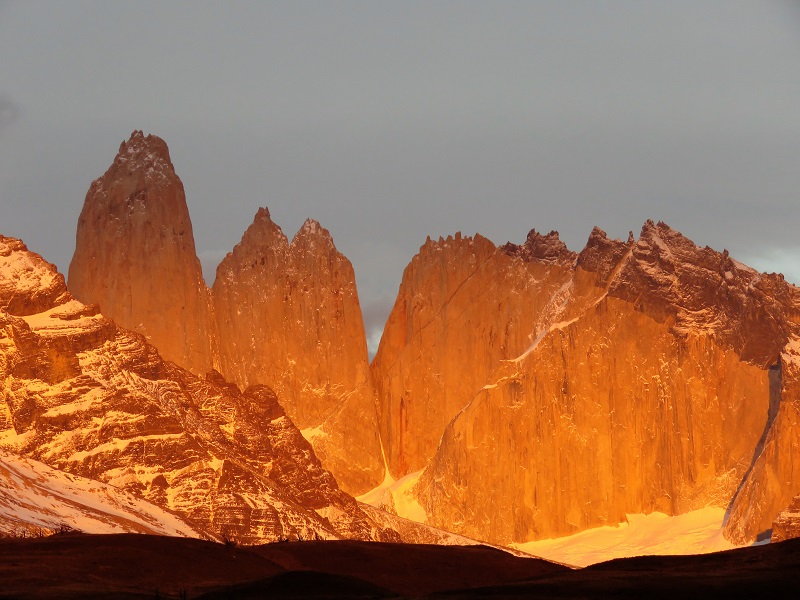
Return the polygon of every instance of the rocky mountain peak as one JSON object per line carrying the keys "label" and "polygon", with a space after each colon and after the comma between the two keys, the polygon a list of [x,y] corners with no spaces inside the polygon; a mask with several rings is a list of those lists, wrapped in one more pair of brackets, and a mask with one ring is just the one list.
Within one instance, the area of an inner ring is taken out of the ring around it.
{"label": "rocky mountain peak", "polygon": [[134,130],[127,141],[123,141],[120,145],[119,151],[115,161],[136,162],[143,162],[149,160],[154,161],[158,160],[172,165],[167,144],[163,139],[153,134],[149,134],[145,136],[141,130]]}
{"label": "rocky mountain peak", "polygon": [[424,262],[430,260],[440,260],[445,256],[453,256],[462,255],[469,257],[477,254],[482,255],[494,252],[497,247],[489,239],[477,233],[473,236],[464,236],[460,231],[445,237],[439,236],[437,240],[427,236],[424,244],[420,247],[419,252],[412,260],[412,262]]}
{"label": "rocky mountain peak", "polygon": [[328,230],[321,226],[319,222],[313,219],[309,218],[303,224],[294,237],[291,243],[291,247],[296,248],[302,248],[307,251],[312,248],[320,248],[329,251],[336,251],[332,236]]}
{"label": "rocky mountain peak", "polygon": [[274,252],[283,252],[288,246],[288,239],[280,227],[272,219],[269,210],[265,207],[258,208],[258,210],[251,225],[246,230],[240,242],[234,249],[234,253],[240,252],[253,253],[251,252],[262,253],[267,249],[269,249]]}
{"label": "rocky mountain peak", "polygon": [[[119,184],[121,181],[133,186],[140,192],[149,186],[174,184],[176,182],[182,186],[175,172],[170,157],[168,147],[165,141],[157,136],[150,134],[145,136],[142,131],[138,130],[133,132],[128,140],[121,143],[118,153],[108,170],[101,179],[96,182],[97,185]],[[138,199],[145,196],[141,193],[137,195],[128,194],[129,198]]]}
{"label": "rocky mountain peak", "polygon": [[577,254],[569,250],[565,244],[560,240],[558,232],[553,230],[544,236],[535,229],[531,229],[528,234],[525,243],[520,246],[509,242],[499,248],[504,252],[512,256],[517,256],[528,262],[534,260],[549,262],[571,263],[577,258]]}
{"label": "rocky mountain peak", "polygon": [[635,243],[631,232],[626,243],[618,239],[609,239],[605,231],[595,226],[590,235],[586,245],[579,255],[577,261],[577,266],[584,270],[597,274],[597,284],[603,287],[607,284],[611,275],[615,268],[628,253]]}
{"label": "rocky mountain peak", "polygon": [[39,255],[29,251],[27,247],[21,240],[0,235],[0,308],[12,315],[21,316],[39,313],[47,307],[65,302],[70,298],[62,275]]}
{"label": "rocky mountain peak", "polygon": [[308,218],[289,244],[281,229],[271,219],[267,209],[259,209],[254,221],[234,250],[220,263],[212,290],[219,342],[221,373],[244,389],[255,384],[266,384],[275,390],[292,421],[302,429],[327,468],[331,469],[344,489],[361,494],[379,483],[383,475],[365,337],[352,266],[336,249],[329,232],[316,221]]}
{"label": "rocky mountain peak", "polygon": [[122,326],[143,334],[164,356],[199,374],[203,374],[214,365],[210,339],[209,298],[197,255],[183,185],[174,171],[165,142],[157,137],[136,131],[120,147],[120,151],[104,175],[93,183],[88,190],[78,223],[75,252],[69,268],[69,287],[75,297],[85,303],[99,304],[103,313]]}

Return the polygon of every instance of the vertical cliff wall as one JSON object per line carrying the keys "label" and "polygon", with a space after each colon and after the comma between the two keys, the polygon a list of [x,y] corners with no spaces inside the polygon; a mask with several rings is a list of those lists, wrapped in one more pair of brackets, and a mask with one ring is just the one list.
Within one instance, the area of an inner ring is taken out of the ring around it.
{"label": "vertical cliff wall", "polygon": [[99,304],[103,313],[121,326],[144,335],[164,357],[202,376],[215,365],[213,321],[209,293],[202,277],[182,183],[174,171],[166,144],[160,138],[137,131],[120,146],[119,152],[105,174],[90,185],[78,222],[75,253],[70,265],[68,281],[71,293],[82,302]]}
{"label": "vertical cliff wall", "polygon": [[333,471],[343,488],[355,494],[364,493],[382,481],[384,476],[373,391],[370,380],[366,340],[352,265],[336,248],[329,232],[314,221],[308,219],[290,243],[265,209],[260,209],[241,241],[218,267],[213,293],[220,344],[221,372],[243,388],[256,383],[267,384],[275,390],[290,417],[304,432],[325,465]]}
{"label": "vertical cliff wall", "polygon": [[[787,312],[797,293],[777,276],[763,276],[720,253],[696,245],[664,224],[647,222],[638,240],[610,240],[597,229],[579,256],[554,251],[535,234],[522,246],[484,247],[483,260],[475,260],[475,240],[450,239],[426,245],[408,268],[372,372],[380,393],[384,439],[396,459],[389,465],[400,473],[426,467],[415,491],[431,522],[463,534],[502,543],[569,534],[590,527],[623,521],[626,513],[661,511],[676,514],[709,505],[727,507],[749,470],[770,417],[771,373],[795,325]],[[492,331],[513,331],[515,342],[505,355],[492,347]],[[434,382],[447,370],[438,367],[449,358],[455,366],[445,388],[452,398],[438,392]],[[506,293],[518,303],[508,316],[501,309]],[[431,460],[415,445],[420,438],[436,451]],[[458,305],[462,294],[470,299]]]}
{"label": "vertical cliff wall", "polygon": [[468,237],[456,236],[427,242],[405,270],[397,299],[388,319],[380,345],[372,364],[372,376],[378,395],[382,437],[390,470],[396,479],[423,468],[434,455],[445,426],[462,409],[484,384],[500,360],[516,356],[532,343],[549,314],[556,314],[571,279],[571,265],[575,257],[559,240],[554,232],[545,237],[532,230],[525,245],[497,247],[483,236]]}

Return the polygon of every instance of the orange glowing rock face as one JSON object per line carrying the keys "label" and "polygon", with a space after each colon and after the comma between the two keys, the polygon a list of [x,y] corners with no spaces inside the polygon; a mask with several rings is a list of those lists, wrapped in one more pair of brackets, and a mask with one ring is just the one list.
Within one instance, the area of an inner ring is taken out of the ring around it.
{"label": "orange glowing rock face", "polygon": [[302,429],[326,467],[333,472],[342,488],[354,494],[364,493],[382,482],[384,474],[363,324],[352,265],[335,247],[328,231],[309,219],[290,244],[264,208],[260,210],[240,243],[220,264],[212,293],[205,287],[196,253],[183,187],[173,168],[165,142],[158,137],[134,132],[103,176],[91,184],[79,221],[76,251],[70,266],[69,285],[78,300],[99,304],[102,311],[120,325],[144,335],[166,358],[202,377],[212,368],[244,389],[257,383],[271,386],[294,422]]}
{"label": "orange glowing rock face", "polygon": [[209,293],[202,277],[201,266],[197,256],[183,185],[174,170],[165,141],[136,130],[128,141],[122,143],[118,154],[105,174],[90,185],[78,223],[75,252],[69,268],[69,289],[76,298],[85,303],[98,304],[102,312],[121,326],[144,335],[164,357],[201,376],[215,366],[213,343],[215,339]]}
{"label": "orange glowing rock face", "polygon": [[[425,468],[415,492],[431,523],[474,537],[504,543],[564,535],[592,527],[624,521],[627,513],[677,514],[708,506],[727,507],[745,477],[769,418],[771,404],[788,400],[793,370],[786,351],[798,334],[798,290],[776,276],[761,275],[708,248],[701,248],[664,225],[647,222],[638,241],[610,240],[597,229],[578,258],[553,251],[542,235],[530,237],[525,250],[510,245],[498,250],[481,239],[446,239],[425,245],[408,268],[372,371],[379,394],[383,438],[394,477]],[[736,527],[749,528],[746,536],[753,539],[793,497],[795,484],[781,483],[765,494],[772,504],[763,508],[763,524],[751,524],[751,516],[733,512],[726,531],[734,539]],[[757,464],[742,490],[764,490]],[[795,433],[797,420],[789,417],[789,429]],[[797,474],[786,474],[787,481],[798,481]]]}
{"label": "orange glowing rock face", "polygon": [[377,353],[372,364],[372,374],[378,395],[382,438],[390,472],[396,479],[423,468],[434,455],[445,427],[488,378],[500,361],[518,356],[531,344],[531,336],[544,314],[557,308],[547,300],[564,287],[571,279],[570,253],[561,245],[565,255],[556,254],[551,261],[529,260],[498,248],[483,236],[467,237],[458,235],[436,242],[428,241],[406,269],[395,305],[390,315]]}
{"label": "orange glowing rock face", "polygon": [[343,488],[354,494],[364,493],[379,484],[384,477],[373,392],[370,378],[365,333],[351,264],[335,247],[328,231],[311,219],[306,222],[290,243],[265,209],[260,209],[241,241],[218,267],[213,293],[220,343],[220,371],[243,388],[255,383],[266,383],[275,390],[288,414],[309,439],[326,467],[332,471]]}
{"label": "orange glowing rock face", "polygon": [[[553,231],[545,236],[532,230],[524,244],[497,246],[480,235],[426,241],[406,269],[376,357],[369,366],[353,268],[318,222],[308,220],[290,243],[265,208],[219,267],[212,292],[202,283],[183,192],[162,140],[136,132],[104,176],[92,184],[79,223],[77,249],[70,270],[70,287],[79,299],[100,304],[103,313],[147,336],[165,357],[200,375],[213,366],[241,388],[262,383],[274,388],[283,407],[345,491],[360,495],[384,481],[384,457],[391,479],[402,479],[403,498],[385,497],[385,506],[406,507],[439,527],[498,543],[523,542],[624,521],[626,513],[682,513],[709,506],[730,509],[724,534],[737,544],[753,540],[783,512],[776,528],[789,521],[787,507],[800,492],[800,462],[790,459],[800,440],[800,292],[777,275],[763,275],[710,248],[702,248],[662,223],[646,222],[638,239],[612,240],[595,228],[580,255],[568,250]],[[41,303],[63,292],[56,281],[41,287]],[[75,367],[53,360],[54,376]]]}

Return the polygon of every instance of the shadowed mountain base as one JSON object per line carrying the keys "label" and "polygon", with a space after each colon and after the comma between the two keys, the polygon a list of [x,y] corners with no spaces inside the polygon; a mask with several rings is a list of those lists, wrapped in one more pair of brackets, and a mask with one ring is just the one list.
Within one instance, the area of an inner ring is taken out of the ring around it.
{"label": "shadowed mountain base", "polygon": [[96,536],[73,534],[37,539],[0,539],[0,598],[365,598],[397,597],[484,598],[580,598],[635,597],[664,598],[685,595],[707,598],[758,597],[796,597],[800,587],[796,574],[800,568],[800,540],[698,556],[646,557],[614,560],[577,571],[538,559],[517,557],[488,547],[452,547],[347,541],[277,543],[253,547],[239,547],[197,540],[129,534]]}

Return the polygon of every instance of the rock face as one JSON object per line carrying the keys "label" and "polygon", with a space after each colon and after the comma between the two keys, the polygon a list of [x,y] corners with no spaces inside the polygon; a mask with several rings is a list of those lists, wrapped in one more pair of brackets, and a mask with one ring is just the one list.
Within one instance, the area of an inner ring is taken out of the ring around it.
{"label": "rock face", "polygon": [[[625,514],[658,511],[676,514],[710,505],[727,508],[744,478],[750,482],[759,469],[753,458],[769,451],[762,438],[787,410],[786,370],[780,357],[797,330],[798,291],[777,276],[761,275],[708,248],[700,248],[662,223],[647,222],[638,241],[610,240],[597,228],[579,257],[569,253],[552,236],[531,235],[524,246],[507,245],[498,249],[481,239],[450,238],[425,245],[408,268],[373,367],[385,440],[394,476],[426,467],[415,490],[431,524],[499,544],[569,534],[589,527],[625,521]],[[777,510],[765,510],[767,525],[796,492],[790,492]],[[732,512],[730,522],[751,521]]]}
{"label": "rock face", "polygon": [[362,493],[376,486],[384,477],[373,392],[370,380],[365,333],[351,264],[335,247],[328,231],[312,220],[307,220],[290,243],[265,209],[260,209],[241,241],[218,267],[213,293],[219,336],[220,372],[243,388],[259,383],[268,385],[276,391],[289,416],[307,437],[325,465],[334,473],[343,489],[354,494]]}
{"label": "rock face", "polygon": [[[766,429],[754,456],[752,467],[731,504],[725,531],[726,538],[738,543],[748,543],[773,529],[773,539],[778,540],[797,536],[800,532],[797,523],[796,497],[800,494],[800,466],[796,460],[797,450],[800,445],[800,339],[795,331],[780,356],[779,368],[774,371],[775,386],[778,397],[773,401]],[[793,318],[797,321],[796,311]]]}
{"label": "rock face", "polygon": [[246,543],[304,537],[375,539],[401,539],[394,531],[383,528],[366,516],[321,466],[312,449],[281,408],[274,393],[266,386],[252,386],[243,393],[213,372],[204,381],[160,357],[142,336],[119,328],[93,308],[70,297],[55,269],[16,240],[0,237],[0,306],[22,307],[20,315],[7,308],[0,309],[0,446],[68,473],[104,482],[179,514],[200,529]]}
{"label": "rock face", "polygon": [[69,270],[69,290],[80,301],[99,305],[104,314],[123,327],[142,334],[168,359],[201,376],[215,366],[213,324],[208,294],[197,255],[182,182],[175,173],[165,142],[158,137],[135,131],[127,142],[123,142],[115,159],[105,174],[90,185],[78,223],[75,252]]}
{"label": "rock face", "polygon": [[210,537],[203,532],[197,530],[176,515],[115,487],[53,469],[42,463],[0,450],[0,536],[34,536],[59,532],[67,528],[85,533],[117,533],[124,532],[187,537]]}
{"label": "rock face", "polygon": [[262,208],[240,243],[219,267],[212,295],[203,282],[182,185],[171,164],[166,144],[155,136],[134,132],[103,177],[91,184],[79,222],[76,251],[70,267],[70,288],[80,300],[99,304],[102,311],[120,325],[144,335],[165,358],[201,376],[213,368],[244,389],[253,384],[267,384],[276,391],[293,421],[305,432],[326,467],[333,472],[344,489],[358,495],[382,482],[384,473],[363,323],[351,263],[337,251],[327,230],[309,219],[290,243]]}
{"label": "rock face", "polygon": [[543,237],[532,230],[524,246],[507,245],[499,249],[483,236],[464,237],[459,234],[434,242],[429,239],[405,271],[396,302],[387,322],[379,349],[372,363],[372,376],[379,400],[382,439],[392,477],[399,478],[423,468],[433,456],[445,427],[485,383],[499,361],[520,355],[548,324],[547,315],[557,315],[571,280],[571,264],[575,259],[554,233]]}
{"label": "rock face", "polygon": [[789,505],[779,513],[772,525],[772,529],[771,542],[777,542],[800,537],[800,495],[795,497]]}
{"label": "rock face", "polygon": [[[733,542],[749,542],[774,526],[779,537],[800,491],[800,461],[792,460],[800,440],[800,292],[777,275],[762,275],[732,260],[727,254],[698,246],[662,223],[646,222],[638,239],[612,240],[596,228],[580,255],[568,250],[555,232],[543,235],[532,229],[524,244],[497,246],[481,236],[428,240],[407,268],[373,364],[370,367],[352,265],[337,251],[326,229],[309,219],[291,242],[263,209],[219,268],[212,292],[201,280],[183,191],[162,140],[135,131],[106,174],[91,185],[78,227],[78,242],[69,281],[79,299],[100,305],[101,311],[146,336],[164,356],[198,375],[215,367],[226,380],[214,375],[202,382],[150,355],[154,351],[98,314],[97,305],[74,302],[54,269],[36,268],[40,280],[0,284],[8,347],[14,347],[13,377],[58,386],[90,372],[92,380],[108,356],[95,354],[101,346],[128,358],[113,368],[164,384],[145,386],[174,419],[173,398],[194,397],[199,413],[188,420],[164,425],[233,444],[222,453],[249,467],[222,480],[236,481],[256,497],[272,489],[252,472],[262,449],[275,444],[258,439],[284,418],[273,394],[258,383],[275,390],[288,414],[345,491],[360,495],[384,481],[418,482],[413,494],[414,511],[426,512],[429,524],[500,544],[564,535],[602,524],[617,524],[627,513],[662,511],[672,515],[711,505],[730,509],[724,533]],[[23,431],[50,410],[32,391],[0,408],[0,425]],[[13,255],[30,256],[7,240],[0,261]],[[63,336],[74,336],[92,350],[76,352]],[[18,262],[4,267],[10,274],[32,270]]]}

